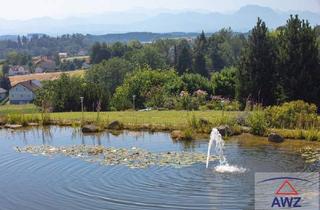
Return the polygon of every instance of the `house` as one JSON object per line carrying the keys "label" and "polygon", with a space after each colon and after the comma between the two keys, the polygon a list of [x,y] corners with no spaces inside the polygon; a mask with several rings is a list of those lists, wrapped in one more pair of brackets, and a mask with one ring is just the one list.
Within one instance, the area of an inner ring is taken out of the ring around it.
{"label": "house", "polygon": [[35,72],[38,73],[48,72],[52,72],[56,70],[56,63],[51,59],[50,59],[46,56],[40,56],[42,57],[33,60],[33,64],[35,68]]}
{"label": "house", "polygon": [[34,73],[43,73],[44,72],[43,68],[42,68],[39,66],[38,65],[35,69]]}
{"label": "house", "polygon": [[7,97],[7,93],[8,91],[2,88],[0,88],[0,101],[1,101]]}
{"label": "house", "polygon": [[30,72],[26,67],[17,65],[18,66],[12,66],[9,68],[8,75],[10,76],[21,75],[25,75],[30,73]]}
{"label": "house", "polygon": [[69,57],[67,56],[69,55],[65,52],[61,52],[59,53],[58,54],[58,55],[60,59],[65,58]]}
{"label": "house", "polygon": [[10,104],[24,104],[32,102],[35,98],[35,92],[39,87],[40,89],[40,84],[38,81],[31,80],[27,81],[21,82],[12,87],[9,91],[9,98]]}

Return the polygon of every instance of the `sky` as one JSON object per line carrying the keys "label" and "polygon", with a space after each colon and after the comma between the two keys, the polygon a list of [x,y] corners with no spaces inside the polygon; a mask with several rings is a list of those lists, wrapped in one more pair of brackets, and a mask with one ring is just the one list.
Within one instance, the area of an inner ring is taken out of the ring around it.
{"label": "sky", "polygon": [[0,0],[1,6],[0,18],[12,20],[24,20],[39,17],[51,17],[55,18],[76,17],[93,14],[116,11],[125,11],[129,10],[138,11],[142,9],[153,10],[162,10],[166,9],[182,11],[183,10],[198,10],[215,11],[225,13],[234,11],[245,5],[253,4],[270,7],[276,10],[288,11],[293,10],[306,10],[316,12],[320,12],[320,0]]}

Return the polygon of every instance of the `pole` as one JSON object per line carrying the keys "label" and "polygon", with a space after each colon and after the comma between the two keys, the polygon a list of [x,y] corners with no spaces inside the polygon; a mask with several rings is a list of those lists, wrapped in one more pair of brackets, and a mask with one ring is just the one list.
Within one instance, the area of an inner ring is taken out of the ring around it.
{"label": "pole", "polygon": [[80,97],[81,102],[81,106],[82,116],[81,124],[83,124],[84,118],[84,109],[83,105],[84,97]]}
{"label": "pole", "polygon": [[133,109],[135,112],[135,101],[136,95],[133,95]]}

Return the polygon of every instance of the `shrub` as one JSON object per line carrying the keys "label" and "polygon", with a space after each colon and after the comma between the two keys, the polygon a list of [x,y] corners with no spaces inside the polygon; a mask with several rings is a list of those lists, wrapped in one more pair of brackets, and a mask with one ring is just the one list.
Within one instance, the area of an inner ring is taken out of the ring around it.
{"label": "shrub", "polygon": [[265,111],[260,110],[256,110],[251,113],[250,114],[248,118],[248,124],[251,128],[251,132],[256,135],[264,135],[267,129],[267,125],[266,116],[264,112]]}
{"label": "shrub", "polygon": [[181,95],[177,97],[175,109],[180,110],[198,110],[200,105],[200,102],[198,97],[191,96],[187,91],[183,91],[179,94]]}
{"label": "shrub", "polygon": [[266,111],[266,117],[268,122],[271,127],[280,128],[291,128],[291,129],[295,128],[308,129],[313,128],[318,126],[317,109],[316,105],[307,103],[301,100],[297,100],[299,101],[294,101],[285,103],[280,106],[273,106],[266,108],[265,113]]}
{"label": "shrub", "polygon": [[233,111],[239,111],[240,107],[240,105],[238,101],[231,101],[226,99],[224,100],[213,100],[209,102],[203,107],[202,106],[202,110],[216,110]]}

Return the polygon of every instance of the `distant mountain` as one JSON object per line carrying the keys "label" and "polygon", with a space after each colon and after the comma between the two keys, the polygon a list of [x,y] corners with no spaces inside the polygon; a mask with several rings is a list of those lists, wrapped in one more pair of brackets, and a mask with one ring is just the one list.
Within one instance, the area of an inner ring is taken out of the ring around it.
{"label": "distant mountain", "polygon": [[306,19],[313,25],[320,24],[320,14],[307,11],[290,11],[288,12],[276,11],[270,8],[253,5],[248,5],[231,14],[224,14],[215,12],[199,11],[179,11],[163,10],[159,12],[143,10],[139,10],[123,12],[114,12],[96,15],[88,15],[84,17],[74,17],[62,19],[55,19],[47,17],[31,19],[24,21],[0,19],[0,34],[6,35],[11,34],[44,33],[52,35],[59,35],[69,33],[98,34],[115,33],[136,32],[136,31],[161,33],[182,31],[183,32],[199,32],[204,29],[207,32],[214,32],[222,28],[230,27],[235,31],[246,32],[252,28],[256,22],[257,17],[261,17],[267,24],[269,28],[275,28],[284,24],[291,14],[298,14],[301,18]]}

